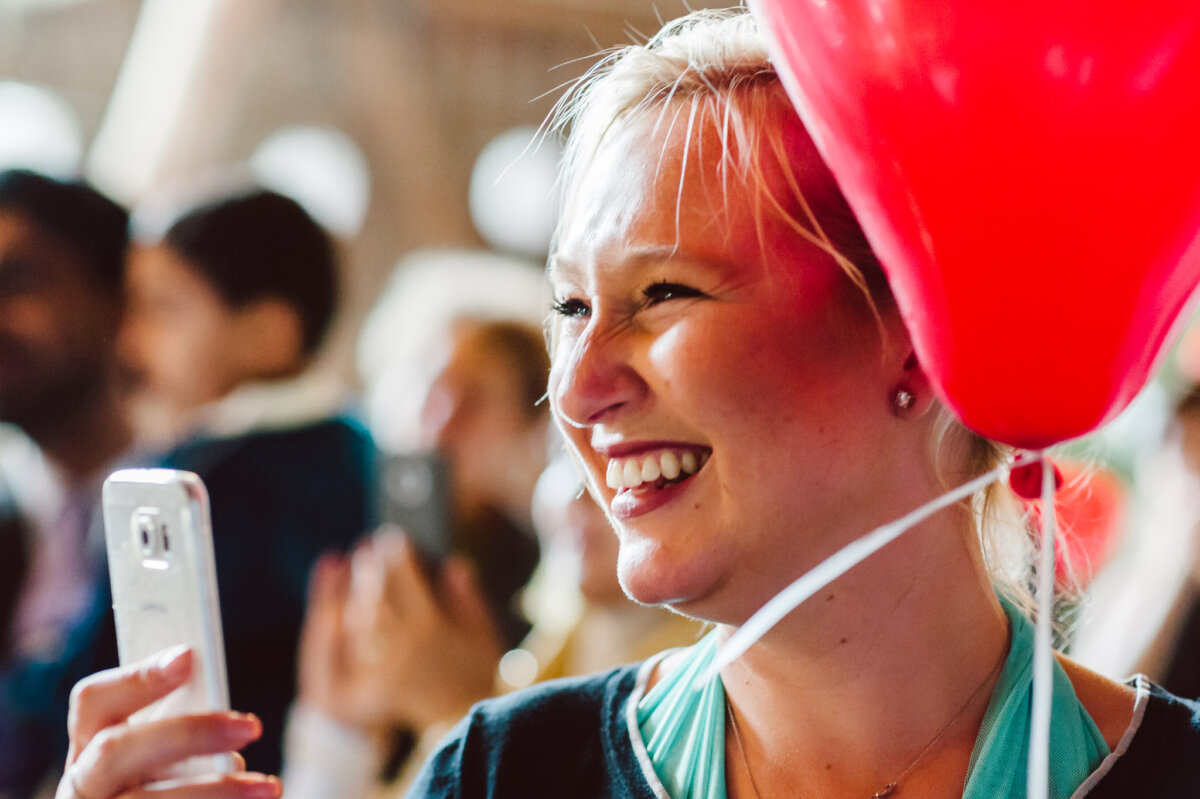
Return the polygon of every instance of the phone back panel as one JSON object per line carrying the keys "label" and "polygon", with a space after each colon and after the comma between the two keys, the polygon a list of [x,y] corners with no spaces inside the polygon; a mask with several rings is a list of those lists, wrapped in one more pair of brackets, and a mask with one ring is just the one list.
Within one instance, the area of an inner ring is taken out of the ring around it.
{"label": "phone back panel", "polygon": [[[207,493],[200,479],[192,473],[165,469],[133,469],[116,472],[108,478],[103,489],[104,521],[119,655],[122,666],[139,661],[182,643],[193,649],[193,669],[189,682],[167,696],[132,715],[131,722],[146,722],[177,715],[229,709],[229,702]],[[168,778],[232,771],[232,760],[227,756],[193,758],[161,776]]]}
{"label": "phone back panel", "polygon": [[403,453],[386,456],[382,466],[382,521],[402,529],[427,564],[433,566],[442,562],[452,554],[453,546],[450,519],[449,475],[447,465],[443,459],[433,453]]}

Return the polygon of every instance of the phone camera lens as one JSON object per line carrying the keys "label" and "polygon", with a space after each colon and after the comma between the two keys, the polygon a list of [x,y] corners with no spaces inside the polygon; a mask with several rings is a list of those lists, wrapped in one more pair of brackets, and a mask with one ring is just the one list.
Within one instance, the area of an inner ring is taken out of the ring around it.
{"label": "phone camera lens", "polygon": [[147,514],[140,514],[135,519],[135,530],[143,555],[149,557],[155,555],[158,545],[158,527],[156,519],[152,516]]}

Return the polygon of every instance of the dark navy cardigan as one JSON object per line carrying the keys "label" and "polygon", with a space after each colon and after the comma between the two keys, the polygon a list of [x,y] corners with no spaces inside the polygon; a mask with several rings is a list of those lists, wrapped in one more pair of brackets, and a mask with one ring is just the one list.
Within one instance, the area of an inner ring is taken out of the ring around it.
{"label": "dark navy cardigan", "polygon": [[[636,685],[638,666],[628,666],[595,676],[555,681],[477,705],[456,727],[426,765],[408,796],[453,799],[656,799],[634,752],[625,715],[626,701]],[[1152,685],[1140,724],[1127,749],[1086,795],[1088,799],[1186,799],[1200,798],[1200,704],[1177,698]]]}

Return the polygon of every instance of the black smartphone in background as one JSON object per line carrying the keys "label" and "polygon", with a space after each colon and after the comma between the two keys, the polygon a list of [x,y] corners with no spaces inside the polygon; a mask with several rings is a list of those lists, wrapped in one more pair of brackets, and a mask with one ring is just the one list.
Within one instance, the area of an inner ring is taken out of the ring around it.
{"label": "black smartphone in background", "polygon": [[395,453],[384,457],[380,474],[380,519],[383,524],[401,528],[414,546],[427,569],[434,571],[453,551],[453,541],[448,468],[445,460],[435,453]]}

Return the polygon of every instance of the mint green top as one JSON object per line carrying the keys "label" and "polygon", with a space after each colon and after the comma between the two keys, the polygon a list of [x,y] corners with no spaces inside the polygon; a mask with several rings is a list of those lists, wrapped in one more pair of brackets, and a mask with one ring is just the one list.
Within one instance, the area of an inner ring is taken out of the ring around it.
{"label": "mint green top", "polygon": [[[636,703],[637,725],[654,771],[672,799],[725,799],[725,698],[722,680],[715,678],[698,691],[694,687],[695,679],[713,659],[717,643],[715,631],[687,650],[681,661]],[[1001,602],[1010,621],[1011,647],[983,720],[972,754],[962,799],[1024,799],[1031,717],[1034,628],[1029,619],[1002,597]],[[1110,752],[1104,739],[1077,697],[1066,674],[1056,659],[1053,666],[1053,700],[1050,737],[1049,799],[1067,799]]]}

